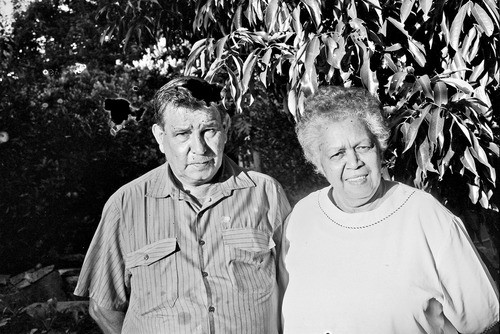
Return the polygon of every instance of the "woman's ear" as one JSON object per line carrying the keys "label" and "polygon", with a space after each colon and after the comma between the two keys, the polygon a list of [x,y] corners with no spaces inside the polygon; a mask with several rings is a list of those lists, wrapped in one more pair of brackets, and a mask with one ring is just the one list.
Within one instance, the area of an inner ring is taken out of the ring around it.
{"label": "woman's ear", "polygon": [[164,132],[161,126],[157,124],[154,124],[152,127],[152,132],[159,146],[160,151],[163,153],[165,153],[164,147],[163,144],[163,138]]}

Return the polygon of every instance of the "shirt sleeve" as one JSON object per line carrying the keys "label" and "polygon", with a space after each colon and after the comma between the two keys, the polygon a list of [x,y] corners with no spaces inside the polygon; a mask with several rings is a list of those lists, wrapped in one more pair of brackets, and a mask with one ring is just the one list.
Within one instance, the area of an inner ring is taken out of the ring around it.
{"label": "shirt sleeve", "polygon": [[109,200],[106,204],[103,211],[101,220],[95,233],[88,250],[83,264],[74,294],[80,296],[88,296],[94,300],[98,305],[106,309],[120,311],[125,311],[128,305],[128,277],[125,269],[120,228],[120,212],[115,202]]}
{"label": "shirt sleeve", "polygon": [[492,327],[499,321],[499,310],[498,291],[494,282],[486,267],[482,261],[460,218],[454,217],[449,234],[443,243],[436,260],[436,265],[442,285],[444,298],[443,311],[446,317],[460,333],[482,333]]}
{"label": "shirt sleeve", "polygon": [[291,207],[283,189],[278,185],[277,198],[277,209],[278,207],[277,220],[275,223],[276,228],[273,235],[273,239],[276,245],[276,268],[278,287],[278,314],[280,318],[279,334],[283,331],[282,324],[283,324],[282,307],[283,300],[286,288],[288,284],[289,276],[285,266],[285,257],[287,249],[286,228],[285,229],[287,218],[291,210]]}

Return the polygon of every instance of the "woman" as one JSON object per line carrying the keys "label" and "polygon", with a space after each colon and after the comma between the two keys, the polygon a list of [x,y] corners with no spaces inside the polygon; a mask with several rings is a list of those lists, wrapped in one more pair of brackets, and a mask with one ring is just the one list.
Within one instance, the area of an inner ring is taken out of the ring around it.
{"label": "woman", "polygon": [[286,260],[290,279],[284,302],[285,334],[358,334],[471,333],[481,333],[492,328],[499,319],[498,291],[492,279],[477,253],[461,221],[430,195],[424,192],[400,183],[383,180],[381,176],[381,158],[389,136],[389,131],[382,118],[377,100],[361,89],[336,88],[331,86],[322,89],[305,103],[304,117],[297,126],[297,134],[306,157],[329,182],[330,186],[312,193],[297,204],[289,216],[287,236],[291,245]]}

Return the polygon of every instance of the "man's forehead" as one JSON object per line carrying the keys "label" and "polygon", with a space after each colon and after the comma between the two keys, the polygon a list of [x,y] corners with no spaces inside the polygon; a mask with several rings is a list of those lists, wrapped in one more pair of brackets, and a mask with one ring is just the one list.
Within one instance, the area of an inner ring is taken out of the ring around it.
{"label": "man's forehead", "polygon": [[220,115],[218,111],[211,108],[205,108],[191,109],[183,107],[178,107],[176,108],[170,108],[166,109],[163,115],[166,124],[170,124],[173,126],[182,125],[180,124],[188,125],[202,123],[221,123],[221,119]]}

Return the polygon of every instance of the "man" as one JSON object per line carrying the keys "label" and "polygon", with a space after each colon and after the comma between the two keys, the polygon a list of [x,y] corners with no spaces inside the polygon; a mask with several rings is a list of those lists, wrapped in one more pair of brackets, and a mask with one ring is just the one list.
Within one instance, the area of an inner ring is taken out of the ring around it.
{"label": "man", "polygon": [[281,301],[287,282],[287,274],[282,262],[283,223],[290,210],[290,206],[280,185],[273,179],[260,173],[242,170],[223,153],[229,127],[229,117],[221,106],[220,88],[193,77],[182,77],[170,81],[158,91],[154,98],[155,120],[152,130],[160,149],[166,156],[166,163],[124,186],[111,196],[104,208],[102,218],[85,259],[75,294],[90,297],[90,313],[105,333],[155,334],[166,333],[192,334],[197,333],[272,334],[281,333]]}

